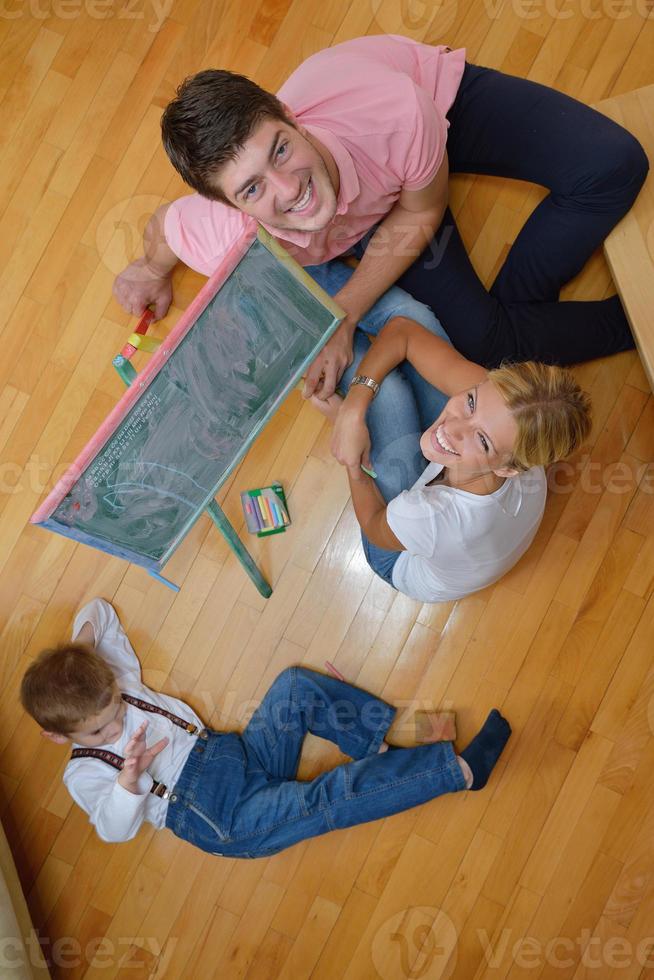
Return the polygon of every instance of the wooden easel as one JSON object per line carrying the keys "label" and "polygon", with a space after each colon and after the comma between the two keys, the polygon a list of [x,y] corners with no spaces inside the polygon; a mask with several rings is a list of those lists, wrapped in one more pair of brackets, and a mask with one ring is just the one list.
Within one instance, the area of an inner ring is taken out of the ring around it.
{"label": "wooden easel", "polygon": [[[261,595],[267,599],[272,593],[272,588],[266,580],[249,552],[243,544],[228,518],[214,499],[205,509],[205,511],[221,533]],[[113,365],[125,385],[129,387],[137,377],[137,373],[130,361],[137,348],[152,353],[162,344],[161,340],[147,336],[147,331],[154,319],[154,313],[149,308],[142,315],[133,334],[129,338],[126,344],[113,360]],[[174,591],[179,593],[179,586],[163,576],[151,570],[147,570],[151,576]]]}
{"label": "wooden easel", "polygon": [[[178,588],[161,574],[164,565],[205,509],[261,595],[268,598],[272,590],[214,497],[344,318],[345,313],[265,229],[252,227],[228,252],[163,342],[146,335],[154,314],[148,310],[113,364],[128,389],[31,517],[31,523],[139,565],[173,590]],[[137,375],[130,358],[139,349],[153,353],[149,361]],[[139,456],[141,446],[154,455]]]}

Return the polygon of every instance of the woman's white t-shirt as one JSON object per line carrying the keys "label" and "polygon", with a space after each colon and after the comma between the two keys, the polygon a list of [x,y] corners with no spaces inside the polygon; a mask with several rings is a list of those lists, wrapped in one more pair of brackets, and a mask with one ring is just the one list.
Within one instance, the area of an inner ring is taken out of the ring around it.
{"label": "woman's white t-shirt", "polygon": [[494,493],[482,495],[441,484],[426,486],[443,470],[440,464],[430,463],[411,489],[404,491],[388,504],[386,514],[389,526],[406,550],[401,553],[393,569],[392,584],[403,593],[424,603],[457,599],[495,582],[515,564],[531,544],[543,516],[547,486],[545,473],[541,466],[507,479]]}

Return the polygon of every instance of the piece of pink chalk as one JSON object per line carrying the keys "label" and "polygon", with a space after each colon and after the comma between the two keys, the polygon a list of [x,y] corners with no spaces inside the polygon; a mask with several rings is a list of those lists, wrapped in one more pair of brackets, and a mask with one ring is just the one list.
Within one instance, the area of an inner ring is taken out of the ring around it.
{"label": "piece of pink chalk", "polygon": [[325,666],[328,672],[340,680],[345,682],[345,678],[330,661],[325,661]]}

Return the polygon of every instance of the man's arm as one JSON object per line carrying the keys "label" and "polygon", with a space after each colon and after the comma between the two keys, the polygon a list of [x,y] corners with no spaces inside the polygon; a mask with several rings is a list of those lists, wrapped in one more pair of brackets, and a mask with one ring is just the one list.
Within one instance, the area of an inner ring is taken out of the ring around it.
{"label": "man's arm", "polygon": [[380,334],[373,342],[360,363],[359,373],[371,377],[380,384],[390,371],[407,360],[428,382],[448,396],[456,394],[468,386],[477,384],[484,380],[487,373],[485,369],[462,355],[444,339],[433,334],[422,325],[408,318],[399,316],[391,319]]}
{"label": "man's arm", "polygon": [[403,190],[396,203],[372,237],[358,266],[349,280],[333,299],[347,311],[347,316],[335,334],[325,346],[308,371],[303,394],[309,398],[313,393],[324,399],[332,396],[341,375],[352,359],[352,339],[357,323],[387,289],[391,287],[421,253],[432,239],[442,220],[448,201],[448,160],[446,155],[436,175],[428,186],[418,191]]}
{"label": "man's arm", "polygon": [[164,224],[166,213],[170,205],[162,205],[149,219],[144,232],[144,257],[133,262],[116,278],[113,288],[114,296],[126,310],[136,316],[140,316],[148,305],[153,305],[156,319],[161,319],[166,313],[172,301],[172,271],[178,261],[178,257],[167,244],[164,232]]}
{"label": "man's arm", "polygon": [[360,319],[386,290],[395,284],[397,280],[422,253],[440,226],[448,201],[448,187],[449,167],[446,153],[443,162],[434,178],[428,186],[418,191],[403,190],[398,200],[372,237],[356,270],[344,287],[334,298],[346,310]]}

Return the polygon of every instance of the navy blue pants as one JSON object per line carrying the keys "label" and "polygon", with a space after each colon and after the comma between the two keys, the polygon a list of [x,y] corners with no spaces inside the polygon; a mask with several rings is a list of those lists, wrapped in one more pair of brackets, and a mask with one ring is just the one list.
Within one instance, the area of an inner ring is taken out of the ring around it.
{"label": "navy blue pants", "polygon": [[535,360],[568,365],[634,347],[630,331],[618,297],[593,302],[557,302],[561,286],[574,277],[635,200],[649,169],[644,149],[630,133],[591,108],[553,89],[489,69],[467,64],[457,96],[448,114],[450,125],[447,146],[450,172],[501,176],[533,182],[549,189],[550,193],[534,210],[514,243],[489,292],[474,271],[449,208],[433,242],[396,283],[433,310],[456,348],[469,358],[491,368],[504,360]]}

